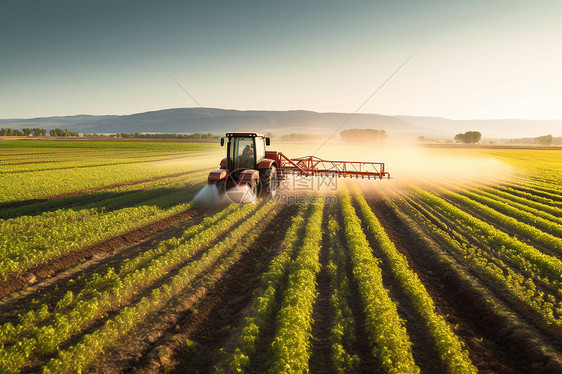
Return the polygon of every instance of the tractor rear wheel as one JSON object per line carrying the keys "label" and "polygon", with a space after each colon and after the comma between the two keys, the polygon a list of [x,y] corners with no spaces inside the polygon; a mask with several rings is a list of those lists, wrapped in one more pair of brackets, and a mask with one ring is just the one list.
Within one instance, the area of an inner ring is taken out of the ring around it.
{"label": "tractor rear wheel", "polygon": [[260,172],[260,179],[261,193],[273,196],[276,194],[278,187],[278,176],[276,167],[274,165],[270,168]]}

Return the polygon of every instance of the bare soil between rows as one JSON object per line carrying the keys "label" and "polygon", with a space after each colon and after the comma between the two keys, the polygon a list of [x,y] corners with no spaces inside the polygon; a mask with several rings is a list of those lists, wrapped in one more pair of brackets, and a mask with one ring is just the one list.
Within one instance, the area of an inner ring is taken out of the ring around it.
{"label": "bare soil between rows", "polygon": [[42,280],[50,277],[54,274],[62,270],[77,264],[82,261],[90,259],[95,256],[99,256],[122,248],[132,246],[146,240],[183,222],[188,221],[201,214],[200,210],[194,209],[189,210],[147,225],[110,239],[73,252],[53,260],[46,262],[22,275],[22,274],[9,275],[5,281],[0,282],[0,298],[10,294],[29,285],[34,284]]}
{"label": "bare soil between rows", "polygon": [[416,234],[396,216],[392,209],[381,201],[371,201],[371,206],[387,232],[397,247],[407,258],[410,265],[418,275],[432,298],[439,313],[444,316],[451,325],[455,327],[455,332],[464,342],[469,352],[471,359],[481,372],[499,372],[534,373],[540,367],[543,372],[557,372],[559,363],[554,362],[545,362],[538,346],[533,346],[527,331],[512,331],[507,321],[493,310],[490,310],[475,291],[436,258],[431,255],[431,250],[425,248],[423,243],[416,240]]}
{"label": "bare soil between rows", "polygon": [[[131,336],[127,337],[126,341],[138,339],[138,343],[110,352],[106,357],[107,361],[93,372],[113,373],[124,372],[210,372],[212,368],[220,359],[220,350],[228,341],[235,327],[243,320],[242,316],[251,301],[254,289],[259,285],[259,277],[273,257],[274,250],[279,247],[291,217],[295,211],[294,207],[285,207],[269,222],[264,222],[253,229],[260,237],[245,250],[240,259],[231,266],[222,270],[223,265],[218,264],[209,282],[189,290],[179,299],[173,302],[169,309],[161,312],[150,325],[143,326]],[[114,356],[121,359],[113,360]]]}

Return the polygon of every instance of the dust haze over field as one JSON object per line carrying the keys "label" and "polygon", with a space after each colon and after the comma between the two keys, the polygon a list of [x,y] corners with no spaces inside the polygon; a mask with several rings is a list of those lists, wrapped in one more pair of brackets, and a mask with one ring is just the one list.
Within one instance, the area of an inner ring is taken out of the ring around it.
{"label": "dust haze over field", "polygon": [[329,143],[319,148],[322,143],[294,144],[280,143],[274,144],[270,148],[283,152],[287,157],[294,158],[310,155],[318,149],[315,156],[332,161],[351,161],[380,162],[385,164],[385,171],[390,172],[391,180],[363,181],[362,185],[376,189],[408,183],[416,184],[422,182],[438,184],[462,180],[466,182],[477,181],[481,182],[492,180],[498,182],[504,180],[514,173],[516,169],[506,163],[487,155],[478,156],[473,153],[468,154],[461,149],[440,148],[426,148],[414,143],[357,144]]}

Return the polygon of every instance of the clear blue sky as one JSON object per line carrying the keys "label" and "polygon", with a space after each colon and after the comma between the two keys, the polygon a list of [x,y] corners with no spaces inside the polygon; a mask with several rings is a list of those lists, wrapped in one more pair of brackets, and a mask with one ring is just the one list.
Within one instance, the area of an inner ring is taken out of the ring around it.
{"label": "clear blue sky", "polygon": [[360,111],[366,113],[442,116],[456,119],[501,118],[562,119],[562,1],[477,0],[471,1],[233,1],[52,1],[0,0],[0,118],[82,114],[123,114],[168,108],[197,106],[151,58],[158,60],[203,106],[239,109],[287,110],[294,109],[352,112],[414,51],[416,56]]}

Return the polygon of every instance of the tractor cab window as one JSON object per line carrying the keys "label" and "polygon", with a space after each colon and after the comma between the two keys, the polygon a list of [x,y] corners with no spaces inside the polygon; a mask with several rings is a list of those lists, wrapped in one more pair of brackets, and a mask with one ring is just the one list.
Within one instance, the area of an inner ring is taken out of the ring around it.
{"label": "tractor cab window", "polygon": [[257,163],[258,163],[265,158],[265,142],[264,138],[258,137],[255,138],[256,148],[256,159]]}
{"label": "tractor cab window", "polygon": [[237,137],[232,139],[231,148],[231,155],[232,165],[234,170],[239,169],[255,169],[255,160],[254,137]]}

